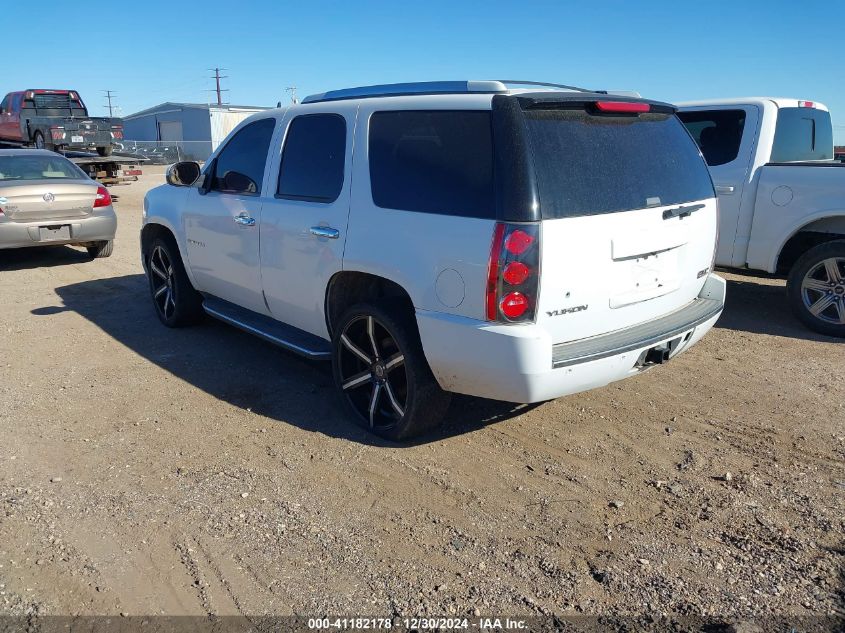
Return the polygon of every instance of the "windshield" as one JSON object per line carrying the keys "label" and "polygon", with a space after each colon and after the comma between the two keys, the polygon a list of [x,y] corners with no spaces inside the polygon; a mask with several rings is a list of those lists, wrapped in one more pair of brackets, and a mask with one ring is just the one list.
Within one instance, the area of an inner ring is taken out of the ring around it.
{"label": "windshield", "polygon": [[617,212],[649,207],[678,204],[715,197],[707,167],[696,145],[678,118],[671,114],[649,113],[636,116],[612,116],[591,114],[583,110],[560,110],[539,109],[525,111],[526,122],[533,151],[543,218],[557,218]]}
{"label": "windshield", "polygon": [[30,156],[14,155],[12,156],[0,156],[0,182],[9,180],[26,181],[49,179],[87,179],[85,173],[68,160],[60,156]]}

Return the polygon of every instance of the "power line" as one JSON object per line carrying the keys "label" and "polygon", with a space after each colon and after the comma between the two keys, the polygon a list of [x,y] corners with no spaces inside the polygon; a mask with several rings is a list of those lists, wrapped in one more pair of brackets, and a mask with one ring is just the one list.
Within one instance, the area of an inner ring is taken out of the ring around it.
{"label": "power line", "polygon": [[297,95],[297,86],[290,86],[285,88],[285,92],[289,93],[291,99],[291,103],[295,105],[299,103]]}
{"label": "power line", "polygon": [[221,92],[227,92],[229,89],[221,89],[221,79],[229,78],[226,76],[221,76],[219,72],[227,70],[224,68],[218,68],[216,67],[208,70],[214,72],[213,79],[215,79],[216,84],[217,106],[223,106],[222,96]]}
{"label": "power line", "polygon": [[107,107],[109,111],[109,117],[113,117],[113,108],[112,99],[116,94],[109,90],[103,90],[104,93],[107,100]]}

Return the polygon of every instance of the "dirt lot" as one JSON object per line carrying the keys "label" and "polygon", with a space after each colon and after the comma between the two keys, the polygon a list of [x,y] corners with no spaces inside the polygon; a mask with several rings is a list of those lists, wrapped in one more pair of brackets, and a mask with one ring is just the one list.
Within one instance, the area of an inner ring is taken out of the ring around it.
{"label": "dirt lot", "polygon": [[82,250],[65,248],[0,251],[0,612],[8,614],[367,614],[379,616],[505,614],[688,614],[746,618],[762,614],[845,614],[845,503],[845,349],[842,342],[808,333],[787,313],[781,281],[730,274],[729,305],[717,328],[697,347],[671,363],[622,383],[530,408],[457,398],[442,431],[411,446],[387,445],[345,422],[326,367],[307,363],[215,321],[183,331],[167,331],[155,319],[140,266],[137,238],[143,192],[163,179],[159,171],[118,190],[120,227],[114,257],[91,262]]}

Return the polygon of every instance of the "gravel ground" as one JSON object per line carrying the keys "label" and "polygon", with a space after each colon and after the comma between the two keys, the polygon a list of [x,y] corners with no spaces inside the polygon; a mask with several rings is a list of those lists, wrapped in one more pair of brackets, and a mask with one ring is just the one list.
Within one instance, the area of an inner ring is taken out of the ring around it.
{"label": "gravel ground", "polygon": [[65,247],[0,252],[0,614],[374,615],[379,616],[510,614],[699,616],[747,619],[765,615],[808,616],[845,614],[845,503],[845,357],[842,342],[810,333],[791,317],[785,305],[783,281],[729,273],[729,306],[716,328],[699,345],[672,363],[606,388],[529,408],[456,397],[443,430],[412,445],[398,446],[379,441],[345,422],[326,366],[305,362],[215,321],[177,332],[162,328],[154,316],[139,261],[138,232],[143,193],[162,181],[161,169],[149,168],[139,183],[115,189],[120,226],[113,257],[90,262],[82,250]]}

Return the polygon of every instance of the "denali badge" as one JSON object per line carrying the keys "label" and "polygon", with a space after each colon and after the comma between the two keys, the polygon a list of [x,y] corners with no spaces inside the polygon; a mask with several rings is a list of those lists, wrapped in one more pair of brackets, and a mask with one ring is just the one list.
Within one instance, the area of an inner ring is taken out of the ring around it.
{"label": "denali badge", "polygon": [[548,311],[546,312],[549,317],[559,316],[584,311],[588,309],[588,305],[583,305],[577,306],[571,308],[554,310],[555,311]]}

